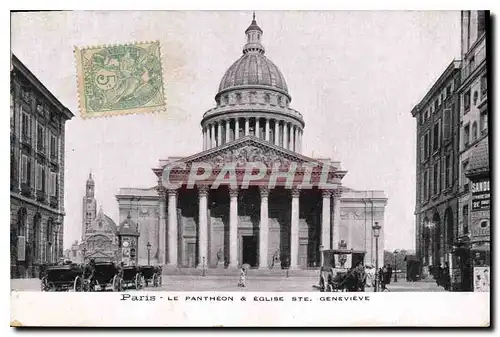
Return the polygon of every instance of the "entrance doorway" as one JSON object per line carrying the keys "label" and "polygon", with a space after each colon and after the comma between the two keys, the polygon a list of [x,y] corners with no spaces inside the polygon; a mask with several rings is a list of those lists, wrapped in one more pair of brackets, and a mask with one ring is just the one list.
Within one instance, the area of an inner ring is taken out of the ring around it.
{"label": "entrance doorway", "polygon": [[257,267],[257,251],[258,245],[256,236],[242,236],[242,259],[241,263],[244,264],[246,263],[253,267]]}

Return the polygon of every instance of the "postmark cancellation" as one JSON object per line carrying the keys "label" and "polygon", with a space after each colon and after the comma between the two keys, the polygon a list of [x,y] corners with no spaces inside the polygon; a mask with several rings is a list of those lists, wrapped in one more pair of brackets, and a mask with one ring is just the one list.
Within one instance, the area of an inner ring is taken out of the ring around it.
{"label": "postmark cancellation", "polygon": [[80,48],[76,47],[74,51],[76,59],[78,85],[79,105],[82,118],[87,118],[153,112],[165,109],[165,97],[159,41],[153,41],[128,44],[120,44]]}

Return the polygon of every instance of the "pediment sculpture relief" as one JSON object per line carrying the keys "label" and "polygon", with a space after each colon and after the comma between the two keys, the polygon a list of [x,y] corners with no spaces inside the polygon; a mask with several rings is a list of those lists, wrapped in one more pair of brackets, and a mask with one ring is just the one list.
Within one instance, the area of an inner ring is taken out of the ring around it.
{"label": "pediment sculpture relief", "polygon": [[209,158],[205,161],[214,164],[217,168],[227,163],[236,163],[237,166],[245,165],[246,163],[261,162],[271,167],[277,163],[281,166],[288,166],[292,162],[288,159],[278,155],[278,154],[270,149],[265,149],[254,146],[247,146],[239,148],[229,149],[212,158]]}

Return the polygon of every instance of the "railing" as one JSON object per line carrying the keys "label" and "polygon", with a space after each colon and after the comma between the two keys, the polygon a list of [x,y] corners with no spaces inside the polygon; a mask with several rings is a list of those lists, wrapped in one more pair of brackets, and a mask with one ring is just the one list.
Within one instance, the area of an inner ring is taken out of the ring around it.
{"label": "railing", "polygon": [[21,194],[25,196],[30,197],[32,196],[32,190],[29,184],[27,183],[21,183]]}
{"label": "railing", "polygon": [[41,202],[45,201],[46,197],[46,193],[45,192],[41,190],[37,190],[36,197],[37,201],[41,201]]}
{"label": "railing", "polygon": [[31,137],[27,134],[22,134],[21,139],[22,142],[26,144],[31,145]]}
{"label": "railing", "polygon": [[57,196],[50,196],[50,206],[54,208],[56,208],[58,205],[58,200]]}

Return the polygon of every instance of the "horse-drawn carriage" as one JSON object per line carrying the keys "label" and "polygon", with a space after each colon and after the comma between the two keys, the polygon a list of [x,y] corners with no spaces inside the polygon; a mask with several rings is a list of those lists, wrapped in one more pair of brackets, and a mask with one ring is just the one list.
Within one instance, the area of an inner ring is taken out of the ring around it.
{"label": "horse-drawn carriage", "polygon": [[330,249],[321,251],[322,256],[320,272],[319,287],[321,291],[331,292],[332,291],[350,291],[348,292],[364,291],[366,280],[366,276],[364,268],[364,257],[366,253],[365,251],[360,251],[344,249]]}
{"label": "horse-drawn carriage", "polygon": [[132,265],[128,266],[122,266],[120,276],[123,282],[123,288],[132,287],[137,290],[140,290],[143,286],[144,282],[143,281],[143,277],[141,271],[141,267]]}
{"label": "horse-drawn carriage", "polygon": [[67,291],[72,290],[76,292],[89,290],[89,283],[87,278],[90,274],[90,270],[88,266],[71,263],[70,264],[58,265],[46,265],[40,270],[41,290],[44,291]]}
{"label": "horse-drawn carriage", "polygon": [[89,291],[96,291],[98,286],[101,291],[106,291],[107,286],[111,285],[113,291],[123,291],[123,281],[121,276],[119,267],[112,261],[106,262],[93,262],[89,264],[90,273],[88,283],[89,281]]}
{"label": "horse-drawn carriage", "polygon": [[139,271],[143,278],[145,288],[146,286],[147,288],[150,283],[154,287],[160,287],[162,284],[162,267],[160,266],[155,266],[148,265],[144,266],[139,266]]}

